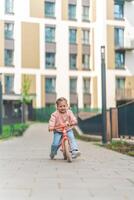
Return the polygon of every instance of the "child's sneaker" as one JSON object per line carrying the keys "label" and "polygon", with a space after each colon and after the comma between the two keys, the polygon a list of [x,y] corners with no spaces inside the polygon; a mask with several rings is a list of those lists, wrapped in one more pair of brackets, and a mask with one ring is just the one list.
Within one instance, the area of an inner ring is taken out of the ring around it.
{"label": "child's sneaker", "polygon": [[51,151],[50,156],[51,157],[49,158],[54,159],[55,153],[54,155]]}
{"label": "child's sneaker", "polygon": [[72,153],[72,158],[74,159],[80,156],[80,154],[81,154],[79,150],[73,150]]}

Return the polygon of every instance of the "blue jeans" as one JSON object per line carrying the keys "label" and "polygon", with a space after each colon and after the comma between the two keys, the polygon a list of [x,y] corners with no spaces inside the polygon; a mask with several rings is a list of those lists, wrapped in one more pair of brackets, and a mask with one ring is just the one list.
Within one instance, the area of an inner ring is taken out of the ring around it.
{"label": "blue jeans", "polygon": [[[52,141],[51,149],[51,153],[54,155],[56,155],[61,143],[62,133],[58,132],[54,132],[53,143]],[[78,149],[78,146],[75,139],[74,134],[72,130],[68,130],[70,131],[67,131],[67,133],[69,140],[71,151]]]}

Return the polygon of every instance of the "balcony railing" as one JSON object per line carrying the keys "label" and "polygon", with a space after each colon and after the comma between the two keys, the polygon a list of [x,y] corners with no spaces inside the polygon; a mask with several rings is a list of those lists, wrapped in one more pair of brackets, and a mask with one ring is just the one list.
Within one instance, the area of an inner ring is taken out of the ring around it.
{"label": "balcony railing", "polygon": [[83,103],[89,105],[91,105],[91,94],[89,93],[84,93],[83,96]]}
{"label": "balcony railing", "polygon": [[45,101],[48,105],[48,103],[53,104],[55,104],[57,94],[55,93],[57,92],[48,92],[50,93],[46,92],[45,95]]}
{"label": "balcony railing", "polygon": [[134,89],[124,88],[126,89],[116,89],[116,100],[133,100],[134,98]]}
{"label": "balcony railing", "polygon": [[134,48],[134,38],[129,37],[125,37],[124,40],[124,48],[128,49],[129,50],[133,50]]}

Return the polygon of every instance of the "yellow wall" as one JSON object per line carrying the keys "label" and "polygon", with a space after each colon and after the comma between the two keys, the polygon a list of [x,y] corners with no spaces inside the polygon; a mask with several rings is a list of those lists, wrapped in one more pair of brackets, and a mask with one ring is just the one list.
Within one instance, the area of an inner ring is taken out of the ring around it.
{"label": "yellow wall", "polygon": [[43,74],[41,77],[41,107],[45,107],[45,76]]}
{"label": "yellow wall", "polygon": [[91,8],[90,12],[91,14],[90,13],[90,18],[91,22],[97,21],[96,20],[96,0],[91,0],[90,3],[90,10]]}
{"label": "yellow wall", "polygon": [[77,59],[77,64],[78,70],[81,70],[82,68],[82,45],[81,41],[82,37],[82,32],[81,28],[77,28],[77,52],[78,50]]}
{"label": "yellow wall", "polygon": [[134,89],[134,76],[127,76],[126,79],[125,84],[125,88]]}
{"label": "yellow wall", "polygon": [[107,65],[108,69],[114,69],[115,67],[115,51],[114,47],[115,49],[114,42],[114,27],[112,26],[108,26],[107,29]]}
{"label": "yellow wall", "polygon": [[0,66],[4,66],[4,22],[2,21],[0,21]]}
{"label": "yellow wall", "polygon": [[39,25],[35,23],[29,23],[23,22],[22,25],[22,47],[21,45],[22,51],[22,67],[29,68],[39,68],[40,64],[40,58],[39,53],[40,55],[39,48],[39,38],[40,40],[39,33]]}
{"label": "yellow wall", "polygon": [[[30,85],[29,94],[34,96],[35,94],[36,96],[36,76],[34,75],[30,75],[32,74],[28,75],[24,74],[26,75],[22,75],[22,91],[23,89],[23,85],[24,81],[26,81],[30,82]],[[33,97],[33,106],[36,107],[36,97],[37,96]]]}
{"label": "yellow wall", "polygon": [[30,0],[30,16],[33,17],[44,18],[44,0]]}
{"label": "yellow wall", "polygon": [[67,20],[68,18],[68,0],[62,0],[62,10],[61,8],[62,12],[61,10],[62,14],[61,12],[62,16],[62,20]]}
{"label": "yellow wall", "polygon": [[107,19],[112,20],[114,19],[114,0],[107,0]]}
{"label": "yellow wall", "polygon": [[92,89],[93,93],[90,95],[92,95],[91,98],[92,100],[91,104],[93,105],[93,108],[98,108],[98,97],[97,93],[98,89],[97,84],[97,77],[93,77],[92,79],[93,85],[92,83],[93,87]]}

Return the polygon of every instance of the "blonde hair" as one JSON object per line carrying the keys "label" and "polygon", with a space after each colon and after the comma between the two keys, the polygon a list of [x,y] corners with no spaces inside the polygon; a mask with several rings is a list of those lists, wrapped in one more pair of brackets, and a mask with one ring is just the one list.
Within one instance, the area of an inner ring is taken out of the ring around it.
{"label": "blonde hair", "polygon": [[67,104],[67,99],[63,97],[61,97],[56,100],[56,104],[57,106],[60,102],[65,101]]}

